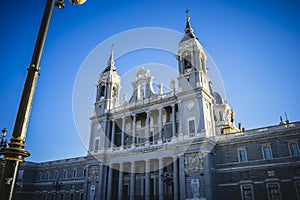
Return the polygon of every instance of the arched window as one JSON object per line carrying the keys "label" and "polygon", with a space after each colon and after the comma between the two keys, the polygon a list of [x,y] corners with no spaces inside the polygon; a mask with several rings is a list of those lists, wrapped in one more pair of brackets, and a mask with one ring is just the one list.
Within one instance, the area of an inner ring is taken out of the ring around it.
{"label": "arched window", "polygon": [[106,86],[102,85],[100,87],[100,97],[104,97],[105,93],[105,87]]}
{"label": "arched window", "polygon": [[112,97],[117,97],[117,88],[115,87],[113,87],[113,90]]}
{"label": "arched window", "polygon": [[191,57],[192,56],[188,55],[184,57],[184,71],[187,72],[191,71],[192,68]]}

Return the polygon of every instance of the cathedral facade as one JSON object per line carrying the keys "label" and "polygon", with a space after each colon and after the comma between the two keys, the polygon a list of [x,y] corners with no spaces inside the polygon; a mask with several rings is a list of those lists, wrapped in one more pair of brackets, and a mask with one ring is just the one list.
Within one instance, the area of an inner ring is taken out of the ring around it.
{"label": "cathedral facade", "polygon": [[190,18],[187,17],[184,37],[179,41],[177,54],[178,66],[177,88],[175,85],[175,80],[171,80],[167,90],[160,84],[154,90],[153,77],[148,69],[141,67],[132,83],[132,93],[129,98],[125,93],[121,100],[121,78],[116,68],[112,51],[106,67],[99,76],[93,115],[91,119],[91,126],[88,156],[41,163],[34,163],[28,162],[22,163],[17,184],[16,199],[71,199],[89,200],[108,199],[157,199],[161,200],[166,199],[205,199],[209,200],[218,199],[300,199],[300,161],[299,149],[300,123],[282,122],[279,125],[250,130],[245,130],[239,126],[235,127],[234,113],[227,102],[217,91],[213,91],[212,82],[207,72],[206,62],[207,58],[205,51],[194,34],[190,24]]}

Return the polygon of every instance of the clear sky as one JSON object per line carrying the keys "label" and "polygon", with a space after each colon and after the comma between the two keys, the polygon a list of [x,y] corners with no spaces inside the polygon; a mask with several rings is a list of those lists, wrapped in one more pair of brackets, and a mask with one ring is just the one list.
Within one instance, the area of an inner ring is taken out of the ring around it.
{"label": "clear sky", "polygon": [[[85,58],[101,42],[114,35],[133,28],[150,27],[161,27],[183,32],[185,25],[185,8],[190,9],[191,23],[199,40],[218,66],[224,82],[229,103],[236,113],[236,121],[241,123],[248,129],[278,124],[280,116],[287,112],[290,121],[300,121],[299,90],[300,66],[299,62],[300,50],[300,2],[296,0],[230,0],[226,1],[216,0],[209,1],[195,0],[185,1],[181,0],[106,0],[87,0],[86,4],[72,7],[66,0],[66,7],[62,10],[54,9],[42,60],[39,81],[33,104],[26,142],[26,150],[30,151],[32,155],[26,160],[33,161],[44,161],[86,155],[86,150],[78,136],[73,118],[72,107],[72,94],[77,72]],[[46,0],[33,0],[29,1],[2,1],[0,11],[1,42],[0,49],[1,63],[0,94],[2,95],[0,107],[0,129],[7,127],[9,137],[13,127],[21,93],[32,54]],[[115,62],[121,75],[141,63],[159,62],[150,56],[142,56],[138,53],[128,55],[131,59],[120,59]],[[99,66],[99,73],[103,70],[103,66]],[[115,50],[118,51],[118,44],[115,44]]]}

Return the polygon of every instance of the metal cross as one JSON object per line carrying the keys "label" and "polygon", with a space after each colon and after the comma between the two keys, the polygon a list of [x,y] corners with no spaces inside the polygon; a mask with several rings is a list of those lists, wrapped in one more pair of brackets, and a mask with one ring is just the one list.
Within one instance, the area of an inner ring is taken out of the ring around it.
{"label": "metal cross", "polygon": [[189,16],[188,14],[190,10],[188,9],[186,9],[185,14],[186,12],[186,17],[190,17]]}

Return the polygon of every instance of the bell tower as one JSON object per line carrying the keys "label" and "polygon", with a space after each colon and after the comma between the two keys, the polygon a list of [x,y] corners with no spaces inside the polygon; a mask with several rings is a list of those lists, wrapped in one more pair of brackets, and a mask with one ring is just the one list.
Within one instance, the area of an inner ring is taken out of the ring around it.
{"label": "bell tower", "polygon": [[186,25],[185,32],[184,36],[178,45],[178,53],[177,57],[179,70],[179,78],[178,76],[179,87],[182,91],[200,87],[202,87],[209,91],[211,90],[210,86],[211,82],[207,74],[206,63],[207,57],[202,46],[199,42],[197,38],[194,33],[190,23],[190,15],[189,17],[187,11],[186,21]]}
{"label": "bell tower", "polygon": [[114,52],[112,49],[107,65],[104,70],[100,75],[97,86],[96,102],[96,106],[95,110],[97,114],[97,115],[102,114],[107,112],[111,109],[119,105],[120,100],[121,80],[119,75],[114,64],[115,64],[113,54],[114,56]]}
{"label": "bell tower", "polygon": [[212,83],[207,73],[206,63],[207,57],[205,51],[195,35],[190,22],[190,17],[187,10],[186,15],[186,26],[184,31],[184,35],[178,45],[178,51],[177,55],[179,76],[177,77],[178,81],[178,91],[177,93],[181,102],[184,111],[183,114],[183,121],[182,130],[183,134],[193,134],[192,132],[199,134],[203,134],[203,136],[213,136],[215,132],[213,116],[213,98],[211,85]]}

